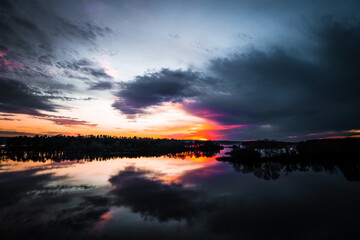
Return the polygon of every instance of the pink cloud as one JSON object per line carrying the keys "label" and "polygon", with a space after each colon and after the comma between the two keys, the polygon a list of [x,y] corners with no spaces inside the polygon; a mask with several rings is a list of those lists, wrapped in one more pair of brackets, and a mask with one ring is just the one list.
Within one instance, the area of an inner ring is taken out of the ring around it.
{"label": "pink cloud", "polygon": [[9,49],[0,51],[0,69],[9,70],[20,69],[24,69],[25,65],[17,61],[10,59],[9,60],[8,53],[11,52],[11,49],[7,48]]}

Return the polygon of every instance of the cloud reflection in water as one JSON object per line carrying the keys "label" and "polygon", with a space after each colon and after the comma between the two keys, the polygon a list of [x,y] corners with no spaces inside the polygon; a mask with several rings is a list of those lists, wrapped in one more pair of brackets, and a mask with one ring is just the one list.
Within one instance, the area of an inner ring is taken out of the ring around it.
{"label": "cloud reflection in water", "polygon": [[194,156],[184,156],[180,158],[165,158],[116,159],[107,161],[47,163],[16,163],[9,161],[1,163],[0,182],[0,190],[2,194],[0,210],[0,227],[4,239],[39,239],[51,237],[55,239],[101,239],[105,238],[110,239],[152,239],[164,237],[175,239],[195,239],[201,237],[209,239],[257,239],[261,238],[276,239],[325,237],[330,239],[350,236],[357,222],[353,220],[360,212],[358,204],[360,197],[359,182],[349,182],[341,175],[314,171],[310,169],[306,172],[295,171],[274,181],[264,181],[252,175],[236,172],[230,164],[217,161],[213,158],[198,159]]}

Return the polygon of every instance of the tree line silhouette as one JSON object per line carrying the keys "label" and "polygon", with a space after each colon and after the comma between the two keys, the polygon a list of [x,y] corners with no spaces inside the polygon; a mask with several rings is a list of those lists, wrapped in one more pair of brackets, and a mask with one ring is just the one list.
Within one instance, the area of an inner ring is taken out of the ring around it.
{"label": "tree line silhouette", "polygon": [[239,145],[233,145],[232,150],[226,154],[229,156],[216,158],[220,161],[230,162],[236,170],[245,173],[253,173],[255,176],[265,180],[278,179],[281,172],[288,173],[298,171],[307,171],[312,170],[316,172],[325,171],[331,173],[342,172],[347,180],[352,181],[360,181],[360,163],[359,159],[360,151],[360,139],[354,138],[347,138],[343,139],[322,139],[310,140],[303,142],[294,143],[290,142],[279,142],[272,140],[265,140],[248,142],[244,142]]}
{"label": "tree line silhouette", "polygon": [[213,156],[223,148],[220,144],[210,141],[183,140],[169,139],[164,138],[162,139],[135,137],[114,137],[105,135],[71,136],[58,135],[56,136],[48,136],[47,135],[30,137],[26,136],[20,136],[7,139],[6,144],[1,150],[1,155],[2,159],[6,158],[18,161],[29,161],[27,160],[40,161],[52,160],[56,161],[85,159],[83,160],[104,160],[121,157],[135,158],[142,157],[160,156],[167,155],[171,157],[180,157],[179,153],[194,154],[198,156]]}

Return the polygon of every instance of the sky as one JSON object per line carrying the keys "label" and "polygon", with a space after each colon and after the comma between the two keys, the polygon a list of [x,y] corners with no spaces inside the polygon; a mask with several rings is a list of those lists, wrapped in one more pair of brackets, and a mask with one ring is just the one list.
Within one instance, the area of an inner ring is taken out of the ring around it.
{"label": "sky", "polygon": [[233,1],[227,0],[185,1],[147,0],[121,1],[32,1],[2,0],[0,7],[0,136],[35,135],[89,135],[136,136],[162,138],[229,140],[274,139],[284,141],[297,141],[314,138],[360,137],[360,2],[356,0],[305,0],[301,1],[287,0],[268,1],[264,0]]}

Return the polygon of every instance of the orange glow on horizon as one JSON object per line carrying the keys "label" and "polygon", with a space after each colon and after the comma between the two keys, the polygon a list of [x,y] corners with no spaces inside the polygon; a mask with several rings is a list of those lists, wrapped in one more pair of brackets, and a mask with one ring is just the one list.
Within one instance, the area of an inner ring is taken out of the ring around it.
{"label": "orange glow on horizon", "polygon": [[360,135],[354,135],[344,136],[338,135],[340,136],[332,136],[320,138],[318,139],[335,139],[350,138],[360,138]]}
{"label": "orange glow on horizon", "polygon": [[[183,122],[175,119],[182,117],[182,111],[173,117],[174,121],[170,119],[162,124],[157,118],[146,120],[139,119],[133,122],[125,119],[127,126],[123,128],[112,127],[90,122],[83,121],[79,118],[67,118],[58,120],[57,118],[45,118],[22,114],[8,114],[7,120],[0,120],[0,136],[35,135],[79,135],[95,135],[124,136],[129,137],[133,136],[159,138],[169,138],[193,140],[216,140],[220,139],[224,136],[220,131],[244,127],[245,125],[231,125],[223,126],[211,121],[183,114],[189,119],[184,118]],[[167,106],[175,112],[178,110],[178,106],[174,105]],[[72,126],[72,119],[76,120]]]}
{"label": "orange glow on horizon", "polygon": [[182,110],[180,104],[176,103],[170,103],[155,107],[151,111],[157,114],[148,114],[134,119],[130,119],[111,108],[112,99],[108,100],[91,103],[85,102],[77,102],[73,104],[72,109],[63,109],[56,112],[56,116],[51,112],[44,112],[45,117],[22,114],[6,114],[6,118],[0,119],[0,136],[35,135],[102,135],[133,137],[131,136],[161,138],[175,138],[201,140],[216,139],[216,135],[210,131],[215,128],[221,129],[219,126],[207,120],[192,115]]}
{"label": "orange glow on horizon", "polygon": [[247,126],[249,125],[220,125],[214,122],[209,121],[207,124],[199,125],[194,126],[187,129],[181,133],[165,136],[168,137],[178,139],[199,140],[219,140],[226,135],[221,133],[222,130],[228,130],[242,128]]}

